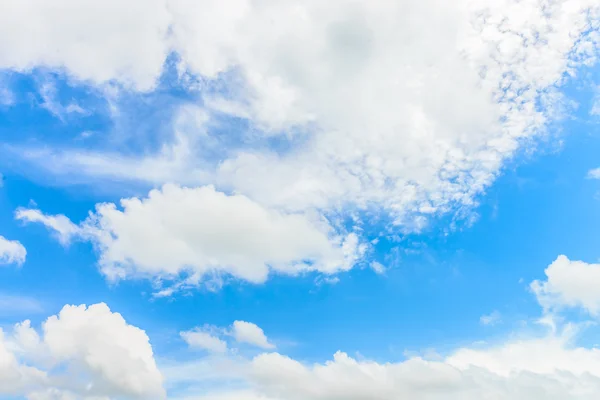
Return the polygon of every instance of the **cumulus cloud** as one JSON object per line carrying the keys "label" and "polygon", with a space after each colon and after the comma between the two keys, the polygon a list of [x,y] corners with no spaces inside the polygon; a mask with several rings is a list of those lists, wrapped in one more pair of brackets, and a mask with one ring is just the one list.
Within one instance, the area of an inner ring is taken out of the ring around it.
{"label": "cumulus cloud", "polygon": [[[231,358],[229,368],[216,375],[207,374],[204,378],[220,389],[213,392],[202,391],[195,397],[193,388],[184,396],[173,398],[200,399],[328,400],[377,398],[383,400],[405,398],[420,400],[454,399],[459,400],[492,399],[551,400],[568,399],[589,400],[596,398],[600,392],[600,349],[578,346],[578,339],[585,324],[580,325],[553,321],[550,327],[542,324],[543,331],[528,329],[528,333],[514,332],[506,339],[491,343],[479,342],[473,345],[460,347],[432,360],[421,357],[410,357],[402,361],[387,362],[364,359],[358,360],[339,350],[332,359],[323,362],[309,363],[275,352],[261,354],[251,359]],[[547,271],[550,280],[558,277],[552,271],[564,264],[572,263],[562,255]],[[167,367],[165,373],[176,382],[182,381],[178,375],[184,368],[175,369]],[[598,268],[598,266],[577,265],[573,272],[580,277],[581,268]],[[219,370],[210,368],[212,360],[204,359],[204,371]],[[595,285],[588,269],[583,281],[588,278],[590,288]],[[201,365],[197,360],[189,365]]]}
{"label": "cumulus cloud", "polygon": [[44,67],[67,71],[76,78],[102,84],[115,80],[128,86],[142,90],[151,89],[160,73],[167,51],[165,37],[170,21],[165,1],[159,0],[129,2],[126,8],[117,0],[97,2],[93,1],[84,4],[71,0],[49,3],[42,0],[25,0],[12,4],[4,2],[0,7],[0,51],[1,56],[0,67],[24,71],[37,67]]}
{"label": "cumulus cloud", "polygon": [[221,354],[227,353],[229,349],[228,345],[225,339],[230,336],[238,344],[248,344],[263,349],[274,349],[275,345],[271,343],[261,328],[253,323],[242,321],[236,321],[228,328],[220,328],[211,326],[197,327],[191,330],[180,332],[180,336],[188,345],[191,349],[199,349],[207,351],[208,353]]}
{"label": "cumulus cloud", "polygon": [[[506,375],[478,363],[476,357],[466,363],[467,367],[458,366],[455,357],[439,363],[416,358],[398,363],[381,363],[366,361],[358,361],[339,351],[331,361],[324,364],[306,365],[290,358],[277,354],[263,354],[252,361],[252,376],[260,388],[259,393],[263,393],[273,399],[298,400],[319,399],[323,400],[376,398],[381,400],[404,398],[419,399],[520,399],[524,400],[533,398],[542,400],[568,398],[591,399],[598,394],[600,380],[597,375],[578,374],[570,371],[561,364],[551,364],[555,370],[549,373],[533,371],[515,364],[514,373]],[[593,369],[598,367],[598,351],[591,350],[584,353],[593,361]],[[570,363],[576,363],[583,354],[574,351],[568,354]],[[523,356],[538,354],[534,346],[525,348]],[[558,373],[557,368],[563,369],[564,374]],[[551,356],[546,361],[555,362]]]}
{"label": "cumulus cloud", "polygon": [[195,330],[181,332],[180,335],[184,341],[188,344],[190,348],[205,350],[212,353],[225,353],[228,349],[227,343],[210,333],[199,328],[193,329]]}
{"label": "cumulus cloud", "polygon": [[[596,63],[600,7],[595,0],[560,0],[545,4],[535,0],[462,0],[450,2],[441,0],[381,2],[363,1],[283,1],[215,0],[135,1],[123,9],[116,0],[93,7],[82,7],[73,0],[63,0],[60,4],[29,0],[1,10],[2,38],[20,38],[36,32],[41,39],[24,43],[7,39],[0,44],[3,66],[22,70],[38,65],[63,68],[74,76],[96,82],[119,81],[142,90],[150,88],[161,73],[166,54],[174,51],[179,57],[179,70],[203,81],[202,88],[215,88],[202,93],[207,111],[246,119],[254,128],[237,149],[227,148],[210,160],[185,159],[183,163],[169,160],[167,173],[156,165],[165,165],[164,153],[142,159],[146,171],[135,168],[140,156],[130,159],[124,154],[66,151],[60,153],[61,171],[69,170],[99,176],[108,165],[112,177],[161,181],[184,181],[201,165],[203,183],[213,183],[221,189],[238,191],[265,206],[283,207],[294,211],[350,205],[366,208],[374,205],[391,214],[397,223],[474,204],[474,198],[492,182],[506,159],[554,119],[564,114],[564,103],[557,89],[579,67]],[[271,146],[274,135],[287,146]],[[116,168],[109,159],[134,168]],[[36,159],[52,168],[46,156]]]}
{"label": "cumulus cloud", "polygon": [[545,271],[546,280],[537,280],[531,283],[531,287],[541,305],[548,310],[559,309],[570,307],[579,307],[596,317],[600,315],[600,293],[597,289],[600,284],[600,264],[590,264],[580,261],[573,261],[561,254]]}
{"label": "cumulus cloud", "polygon": [[163,378],[156,366],[151,346],[145,332],[127,323],[119,313],[113,313],[104,303],[90,306],[65,306],[58,315],[50,317],[43,323],[41,335],[34,329],[28,321],[15,325],[12,335],[8,336],[0,334],[0,393],[22,395],[30,399],[78,399],[95,400],[115,398],[132,399],[165,399],[165,392],[162,386]]}
{"label": "cumulus cloud", "polygon": [[[247,361],[232,357],[231,362],[238,365],[236,382],[228,391],[226,382],[231,382],[232,374],[223,374],[222,380],[213,375],[204,377],[213,380],[220,389],[207,395],[205,390],[198,396],[189,395],[175,398],[200,399],[234,399],[310,400],[359,399],[374,398],[383,400],[405,398],[418,400],[455,399],[459,400],[492,399],[522,399],[557,400],[566,398],[583,400],[594,399],[600,391],[600,350],[574,346],[578,331],[576,327],[567,324],[557,333],[543,334],[538,337],[526,337],[513,339],[493,345],[481,345],[458,348],[435,362],[418,357],[396,362],[380,362],[355,359],[343,352],[337,352],[330,361],[309,364],[278,353],[263,353]],[[205,371],[214,371],[210,367],[205,366]],[[231,366],[226,371],[237,370]]]}
{"label": "cumulus cloud", "polygon": [[21,221],[42,223],[55,232],[63,244],[75,237],[93,242],[98,250],[100,269],[110,279],[141,277],[177,279],[186,274],[188,283],[199,282],[212,275],[226,274],[254,283],[263,283],[271,272],[293,275],[306,271],[316,271],[326,274],[332,274],[352,268],[364,249],[356,234],[338,235],[326,221],[317,216],[312,218],[305,214],[281,212],[263,207],[243,195],[228,195],[217,191],[211,186],[193,188],[165,185],[162,189],[151,191],[147,198],[131,198],[121,200],[122,210],[112,203],[98,204],[94,213],[78,226],[62,215],[48,217],[38,210],[18,209],[15,217]]}
{"label": "cumulus cloud", "polygon": [[4,332],[0,328],[0,394],[11,395],[18,394],[29,386],[34,384],[39,381],[45,381],[46,375],[44,372],[32,367],[28,367],[19,363],[15,355],[10,350],[7,345]]}
{"label": "cumulus cloud", "polygon": [[263,349],[274,349],[275,345],[270,342],[262,329],[253,323],[242,321],[235,321],[232,326],[232,331],[231,333],[237,342],[250,344]]}
{"label": "cumulus cloud", "polygon": [[19,241],[9,240],[4,237],[0,235],[0,265],[13,264],[22,265],[25,261],[27,252],[25,248]]}

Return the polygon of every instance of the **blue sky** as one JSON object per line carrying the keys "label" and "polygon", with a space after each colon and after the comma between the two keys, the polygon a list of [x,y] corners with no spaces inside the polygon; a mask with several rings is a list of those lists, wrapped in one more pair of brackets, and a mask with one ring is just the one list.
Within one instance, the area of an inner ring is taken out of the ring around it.
{"label": "blue sky", "polygon": [[530,0],[392,2],[330,2],[173,1],[88,3],[29,1],[0,5],[0,125],[0,398],[33,400],[208,399],[226,400],[443,399],[593,399],[600,395],[599,296],[600,157],[600,6],[589,0],[561,0],[543,7]]}

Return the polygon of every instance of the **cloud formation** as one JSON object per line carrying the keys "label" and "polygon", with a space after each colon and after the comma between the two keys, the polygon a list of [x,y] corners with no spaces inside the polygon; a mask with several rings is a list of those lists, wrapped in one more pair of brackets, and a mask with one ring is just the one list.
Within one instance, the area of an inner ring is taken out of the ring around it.
{"label": "cloud formation", "polygon": [[229,195],[217,191],[211,186],[188,188],[166,184],[162,189],[151,191],[147,198],[131,198],[121,200],[122,210],[112,203],[99,204],[89,218],[77,226],[63,215],[48,216],[35,209],[19,209],[16,213],[17,220],[43,224],[56,233],[63,244],[75,238],[92,241],[98,250],[101,271],[111,280],[130,278],[158,278],[169,279],[192,285],[223,274],[254,283],[263,283],[271,272],[290,275],[311,271],[327,274],[332,274],[352,268],[364,249],[355,233],[340,235],[321,217],[297,213],[286,213],[266,208],[242,195]]}
{"label": "cloud formation", "polygon": [[[224,354],[228,352],[229,348],[226,339],[231,337],[236,345],[245,344],[253,346],[264,350],[275,349],[276,346],[270,342],[262,329],[254,323],[237,320],[228,328],[220,328],[212,326],[197,327],[191,330],[180,332],[181,338],[187,343],[190,348],[203,350],[209,353],[220,354]],[[238,349],[231,349],[236,351]]]}
{"label": "cloud formation", "polygon": [[[279,353],[264,353],[248,360],[232,356],[227,364],[223,359],[204,359],[204,370],[222,373],[196,377],[198,381],[211,380],[218,389],[206,395],[206,390],[173,397],[192,399],[240,399],[301,400],[372,399],[391,400],[401,398],[420,400],[453,399],[468,400],[483,399],[522,399],[556,400],[566,398],[582,400],[592,400],[600,391],[600,350],[593,348],[578,347],[574,344],[579,328],[566,324],[560,331],[531,337],[519,337],[495,344],[476,345],[458,348],[445,357],[434,361],[414,356],[403,361],[381,362],[354,358],[343,352],[337,352],[332,359],[325,362],[309,363],[297,360]],[[177,370],[166,367],[165,372],[174,382],[178,381],[178,373],[186,369]],[[200,364],[193,361],[190,366]]]}
{"label": "cloud formation", "polygon": [[12,334],[8,335],[0,331],[0,394],[26,396],[29,400],[42,399],[80,399],[91,400],[116,398],[135,399],[164,399],[166,395],[162,386],[163,378],[157,368],[148,338],[144,331],[127,323],[119,313],[113,313],[104,303],[88,306],[65,306],[58,315],[49,317],[43,324],[41,334],[33,328],[28,320],[14,326]]}
{"label": "cloud formation", "polygon": [[231,333],[238,343],[245,343],[264,349],[274,349],[275,345],[270,342],[262,329],[253,323],[242,321],[235,321],[232,326],[232,331]]}
{"label": "cloud formation", "polygon": [[25,248],[19,241],[9,240],[4,237],[0,235],[0,265],[5,265],[12,264],[21,265],[25,262],[26,258],[27,252]]}
{"label": "cloud formation", "polygon": [[[237,146],[218,149],[214,158],[203,159],[203,146],[210,141],[205,135],[188,137],[195,150],[180,157],[176,151],[177,141],[167,141],[155,156],[92,152],[87,149],[59,149],[57,157],[32,157],[54,170],[103,176],[108,167],[110,179],[132,179],[161,184],[167,181],[188,183],[192,170],[201,184],[215,184],[220,190],[240,192],[264,206],[297,211],[351,207],[384,209],[399,224],[411,225],[410,221],[474,205],[475,199],[497,176],[505,160],[565,112],[565,103],[557,89],[580,68],[597,62],[599,7],[595,0],[560,0],[545,4],[535,0],[464,0],[449,2],[441,0],[382,2],[306,1],[300,5],[292,1],[207,0],[137,1],[122,9],[114,0],[97,7],[81,7],[75,0],[62,0],[60,8],[39,0],[29,0],[1,10],[2,38],[22,37],[35,30],[42,39],[18,45],[9,39],[0,43],[3,67],[24,71],[37,65],[63,69],[74,77],[97,83],[116,82],[138,90],[152,90],[163,69],[167,54],[177,54],[180,85],[186,90],[199,91],[207,113],[244,119],[252,127]],[[109,29],[115,22],[129,29]],[[80,49],[95,49],[95,58]],[[17,24],[23,14],[35,16]],[[20,154],[40,155],[34,150]]]}
{"label": "cloud formation", "polygon": [[600,316],[600,293],[597,289],[600,284],[600,264],[590,264],[580,261],[573,261],[561,254],[545,271],[546,276],[546,280],[536,280],[531,285],[532,290],[536,295],[539,302],[545,309],[549,311],[572,307],[578,307],[586,311],[593,316]]}

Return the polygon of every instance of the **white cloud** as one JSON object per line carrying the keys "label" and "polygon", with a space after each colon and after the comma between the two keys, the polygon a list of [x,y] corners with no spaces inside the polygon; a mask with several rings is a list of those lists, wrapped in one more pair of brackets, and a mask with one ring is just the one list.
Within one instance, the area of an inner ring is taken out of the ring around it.
{"label": "white cloud", "polygon": [[[228,328],[219,328],[211,326],[197,327],[191,330],[180,332],[181,338],[187,343],[190,348],[204,350],[209,353],[218,354],[224,354],[228,352],[229,348],[227,342],[222,338],[231,337],[239,344],[249,344],[264,349],[274,349],[275,345],[270,342],[262,329],[253,323],[242,321],[236,321]],[[236,348],[233,352],[237,352]]]}
{"label": "white cloud", "polygon": [[579,307],[585,310],[594,316],[600,316],[600,293],[598,290],[600,283],[600,264],[590,264],[580,261],[572,261],[562,254],[545,270],[546,280],[542,281],[537,280],[531,283],[531,287],[537,297],[540,304],[547,310],[559,309],[567,307]]}
{"label": "white cloud", "polygon": [[205,350],[212,353],[223,353],[227,352],[228,348],[226,342],[222,340],[208,332],[200,329],[193,329],[195,330],[181,332],[180,335],[187,344],[192,348]]}
{"label": "white cloud", "polygon": [[39,93],[42,99],[41,107],[45,108],[49,112],[56,117],[63,121],[70,114],[77,114],[84,115],[89,113],[73,101],[65,106],[55,97],[57,96],[55,83],[49,80],[42,83],[39,88]]}
{"label": "white cloud", "polygon": [[595,179],[600,179],[600,168],[595,168],[597,169],[593,169],[588,172],[588,178]]}
{"label": "white cloud", "polygon": [[[442,362],[433,362],[420,359],[411,359],[406,362],[381,364],[374,362],[356,360],[343,353],[338,353],[328,363],[309,366],[278,354],[264,354],[253,360],[253,378],[261,388],[261,392],[275,399],[294,400],[298,399],[313,400],[354,399],[375,398],[385,400],[403,398],[432,400],[437,399],[526,399],[593,399],[598,394],[600,381],[597,375],[572,375],[567,372],[563,375],[557,372],[547,374],[516,368],[514,374],[504,376],[482,365],[470,364],[464,369],[455,365],[453,359]],[[594,367],[598,367],[598,353],[592,350],[583,354],[574,351],[568,354],[569,361],[576,362],[577,356],[586,355],[593,358]],[[534,348],[528,348],[524,355],[536,354]],[[552,365],[562,369],[562,365]]]}
{"label": "white cloud", "polygon": [[7,345],[4,332],[0,328],[0,394],[17,394],[29,386],[39,381],[43,381],[46,377],[45,373],[32,367],[28,367],[20,364],[15,356],[10,350]]}
{"label": "white cloud", "polygon": [[494,311],[488,315],[484,315],[480,317],[480,322],[482,325],[491,326],[495,325],[499,323],[500,323],[502,318],[500,313],[498,311]]}
{"label": "white cloud", "polygon": [[[277,353],[264,353],[249,361],[230,359],[237,364],[238,379],[231,389],[227,390],[227,384],[217,376],[210,377],[220,390],[208,394],[204,388],[199,395],[172,396],[176,399],[246,399],[301,400],[368,399],[392,400],[402,398],[418,400],[474,400],[478,399],[545,400],[573,399],[588,400],[596,398],[600,392],[600,350],[577,347],[573,345],[577,331],[567,325],[559,335],[553,333],[539,337],[515,339],[495,345],[459,348],[437,361],[430,361],[417,357],[398,362],[378,362],[366,360],[359,361],[342,352],[335,353],[333,359],[322,363],[307,364]],[[224,374],[222,378],[231,383],[232,375]],[[207,364],[204,371],[213,371]]]}
{"label": "white cloud", "polygon": [[386,268],[380,263],[376,261],[372,261],[370,264],[370,266],[376,274],[382,275],[383,274],[386,272]]}
{"label": "white cloud", "polygon": [[275,347],[268,339],[263,330],[255,324],[243,321],[235,321],[232,326],[232,331],[231,333],[238,343],[246,343],[265,349],[274,349]]}
{"label": "white cloud", "polygon": [[97,304],[89,307],[81,306],[65,306],[58,316],[52,316],[43,324],[44,342],[53,358],[59,361],[72,362],[88,370],[92,377],[116,391],[125,395],[149,398],[163,398],[162,377],[155,364],[149,340],[144,331],[127,323],[120,314],[111,312],[105,304]]}
{"label": "white cloud", "polygon": [[69,75],[79,79],[102,83],[116,80],[133,87],[144,90],[152,88],[161,71],[167,51],[166,34],[170,20],[164,0],[140,0],[128,2],[126,7],[119,0],[92,1],[85,4],[72,0],[61,0],[50,3],[43,0],[24,0],[11,4],[4,1],[0,6],[0,68],[9,68],[25,72],[39,66],[68,71]]}
{"label": "white cloud", "polygon": [[25,248],[19,241],[9,240],[2,236],[0,236],[0,265],[5,264],[13,264],[22,265],[25,261],[27,252]]}
{"label": "white cloud", "polygon": [[[558,0],[547,4],[534,0],[462,0],[450,2],[443,0],[381,2],[363,1],[271,1],[227,0],[134,2],[124,9],[114,0],[97,7],[82,7],[72,0],[62,0],[59,14],[57,4],[30,0],[1,10],[0,37],[21,38],[38,31],[43,40],[22,43],[18,40],[0,42],[0,53],[5,66],[20,69],[39,64],[63,67],[76,76],[100,82],[111,80],[131,83],[138,88],[150,88],[159,75],[165,55],[172,50],[181,57],[181,68],[201,79],[207,86],[214,84],[228,93],[228,99],[206,94],[206,107],[247,119],[264,134],[253,132],[241,141],[249,146],[224,150],[212,160],[176,155],[165,160],[163,147],[155,159],[110,152],[59,151],[60,169],[52,158],[39,157],[35,160],[61,174],[65,171],[157,182],[190,180],[190,169],[204,184],[213,183],[223,190],[235,190],[263,205],[299,211],[315,208],[338,208],[347,204],[365,208],[375,205],[388,211],[400,224],[415,216],[427,216],[474,204],[474,197],[492,182],[506,159],[551,121],[563,114],[563,101],[556,88],[581,65],[592,65],[597,57],[599,8],[596,0]],[[281,140],[289,140],[289,152],[269,147],[263,138],[284,133]],[[129,29],[112,29],[113,19]],[[95,57],[79,49],[95,49]]]}
{"label": "white cloud", "polygon": [[352,268],[363,248],[355,234],[337,235],[327,222],[318,217],[310,218],[305,214],[289,214],[265,208],[241,195],[227,195],[217,191],[212,187],[185,188],[174,185],[165,185],[162,189],[151,191],[147,198],[131,198],[121,200],[122,211],[114,204],[98,204],[95,213],[79,225],[74,224],[64,216],[47,216],[37,210],[18,209],[15,217],[24,221],[42,223],[56,232],[63,243],[74,237],[92,241],[98,250],[101,270],[110,279],[137,277],[163,278],[177,280],[184,274],[189,275],[183,283],[193,284],[215,275],[228,274],[234,277],[256,283],[264,282],[271,271],[294,275],[306,271],[316,271],[326,274],[332,274]]}
{"label": "white cloud", "polygon": [[111,312],[104,303],[90,306],[65,306],[58,315],[48,318],[42,327],[42,335],[33,329],[29,321],[15,325],[14,333],[7,337],[0,336],[0,393],[22,395],[30,399],[52,399],[59,400],[76,399],[95,400],[115,398],[132,399],[165,399],[165,392],[162,386],[163,378],[156,366],[151,346],[145,332],[126,323],[120,314]]}
{"label": "white cloud", "polygon": [[30,223],[40,223],[52,230],[61,244],[66,245],[77,235],[81,234],[81,230],[78,226],[74,224],[64,215],[50,216],[44,215],[40,210],[20,208],[15,213],[15,218],[18,220]]}

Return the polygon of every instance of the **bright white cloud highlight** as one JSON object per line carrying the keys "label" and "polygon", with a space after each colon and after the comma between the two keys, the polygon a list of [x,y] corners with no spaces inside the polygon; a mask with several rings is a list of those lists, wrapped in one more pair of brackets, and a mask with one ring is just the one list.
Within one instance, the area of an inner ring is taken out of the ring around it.
{"label": "bright white cloud highlight", "polygon": [[22,209],[17,211],[16,218],[23,221],[42,223],[55,232],[64,244],[74,237],[92,241],[98,250],[101,270],[110,280],[137,277],[163,278],[178,280],[183,273],[188,275],[187,283],[196,283],[215,275],[227,274],[254,283],[263,283],[271,272],[294,275],[306,271],[316,271],[326,274],[332,274],[352,268],[364,249],[353,232],[344,236],[337,235],[326,221],[318,217],[310,218],[304,214],[291,214],[265,208],[242,195],[227,195],[217,191],[211,186],[193,188],[165,185],[162,189],[151,191],[147,198],[131,198],[121,200],[121,210],[114,204],[99,204],[89,218],[77,226],[64,216],[47,216],[38,210]]}
{"label": "bright white cloud highlight", "polygon": [[545,270],[546,280],[541,281],[537,280],[532,282],[531,287],[543,307],[548,310],[569,307],[579,307],[585,310],[594,316],[600,316],[600,292],[598,288],[600,284],[600,264],[590,264],[580,261],[575,261],[569,260],[566,256],[561,255]]}
{"label": "bright white cloud highlight", "polygon": [[13,264],[22,265],[25,261],[27,252],[25,248],[19,241],[9,240],[2,236],[0,236],[0,265]]}
{"label": "bright white cloud highlight", "polygon": [[162,386],[163,378],[156,366],[151,346],[145,332],[127,323],[120,314],[111,312],[104,303],[90,306],[65,306],[58,315],[50,317],[43,323],[41,335],[34,329],[28,321],[15,325],[12,335],[2,337],[0,331],[0,393],[22,395],[30,399],[107,399],[112,398],[135,399],[165,399],[165,392]]}
{"label": "bright white cloud highlight", "polygon": [[253,323],[242,321],[235,321],[232,326],[232,331],[231,333],[238,343],[246,343],[264,349],[274,349],[275,345],[270,342],[262,329]]}

